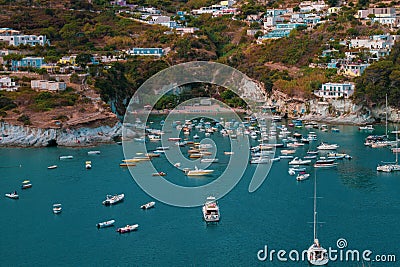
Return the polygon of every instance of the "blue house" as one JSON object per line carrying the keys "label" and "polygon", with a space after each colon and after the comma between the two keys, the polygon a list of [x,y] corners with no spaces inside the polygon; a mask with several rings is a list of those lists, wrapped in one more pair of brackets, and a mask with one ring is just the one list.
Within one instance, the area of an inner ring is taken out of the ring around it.
{"label": "blue house", "polygon": [[16,60],[12,60],[11,65],[11,69],[14,71],[16,71],[22,68],[30,68],[28,67],[36,68],[40,68],[43,66],[44,62],[44,58],[42,57],[26,57],[18,61]]}
{"label": "blue house", "polygon": [[276,39],[285,37],[289,36],[290,32],[290,30],[274,30],[265,35],[260,37],[262,39]]}
{"label": "blue house", "polygon": [[265,16],[270,17],[280,16],[285,14],[289,12],[288,11],[287,9],[267,9],[267,12],[266,10]]}
{"label": "blue house", "polygon": [[162,48],[132,48],[132,49],[127,51],[128,55],[149,56],[161,56],[165,53],[164,52]]}
{"label": "blue house", "polygon": [[306,27],[307,25],[303,23],[282,23],[280,24],[276,24],[276,29],[279,30],[292,30],[298,28],[298,27],[302,26]]}

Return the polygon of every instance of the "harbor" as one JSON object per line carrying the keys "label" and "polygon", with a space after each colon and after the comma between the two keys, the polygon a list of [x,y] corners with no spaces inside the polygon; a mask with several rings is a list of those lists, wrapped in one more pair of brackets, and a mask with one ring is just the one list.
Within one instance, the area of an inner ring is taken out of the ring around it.
{"label": "harbor", "polygon": [[[116,144],[104,145],[93,148],[63,148],[55,147],[36,149],[0,148],[2,176],[0,186],[4,191],[0,201],[0,210],[8,219],[3,222],[0,233],[7,242],[2,242],[0,248],[7,256],[5,265],[123,265],[140,261],[142,266],[157,266],[174,264],[175,266],[200,265],[222,265],[233,261],[235,266],[266,265],[257,259],[257,251],[266,245],[288,249],[307,250],[313,242],[313,225],[309,223],[313,216],[314,177],[316,171],[318,179],[318,218],[325,224],[317,224],[318,238],[324,248],[335,247],[337,238],[346,238],[352,248],[369,249],[377,253],[388,247],[387,253],[400,251],[398,243],[400,204],[397,191],[400,185],[399,172],[377,172],[376,168],[381,161],[394,161],[395,155],[389,147],[374,148],[364,144],[370,132],[360,131],[357,126],[327,125],[327,131],[312,128],[289,126],[291,121],[276,122],[276,126],[285,125],[291,136],[295,131],[305,137],[311,132],[315,132],[317,140],[294,147],[277,147],[274,155],[269,155],[271,159],[280,157],[283,150],[294,150],[292,159],[282,158],[273,162],[271,170],[262,185],[253,194],[248,192],[249,183],[258,164],[250,164],[250,157],[244,176],[229,194],[218,200],[218,205],[221,216],[218,223],[209,224],[204,221],[202,207],[184,208],[174,207],[153,199],[138,186],[130,175],[129,168],[136,168],[151,161],[159,172],[166,173],[161,178],[185,186],[198,186],[212,182],[224,171],[231,157],[232,145],[240,145],[246,135],[239,135],[233,140],[218,131],[209,136],[217,145],[216,157],[218,162],[199,162],[210,154],[199,159],[198,169],[208,169],[214,171],[203,176],[189,176],[172,164],[168,164],[164,153],[150,159],[141,154],[133,161],[135,166],[120,167],[121,162],[131,163],[124,158],[122,147]],[[205,137],[206,132],[194,130],[190,133],[170,142],[168,150],[158,142],[147,141],[148,154],[155,150],[169,151],[178,141],[193,141],[192,136],[199,135],[198,143]],[[335,159],[335,166],[331,168],[314,168],[315,163],[322,155],[328,159],[329,152],[333,158],[348,154],[352,159]],[[101,205],[107,195],[124,194],[123,202],[109,206]],[[336,149],[317,153],[317,158],[305,159],[322,144],[337,145]],[[297,175],[288,174],[289,167],[304,168],[309,177],[297,181]],[[260,142],[261,132],[256,139],[249,138],[251,147],[256,147],[269,142]],[[53,203],[62,203],[62,212],[56,215],[52,212]],[[129,225],[135,231],[121,235],[115,231]],[[381,135],[385,132],[385,126],[374,125],[374,134]],[[33,186],[27,190],[20,190],[22,181],[29,181]],[[6,198],[3,194],[18,191],[19,199]],[[297,157],[308,163],[303,165],[288,164]],[[159,128],[161,117],[152,117],[153,128]],[[157,203],[155,207],[144,211],[139,207],[153,202]],[[180,148],[189,160],[190,144]],[[98,230],[97,224],[104,222],[106,226],[112,218],[113,224]],[[59,252],[65,250],[67,255],[61,263]],[[283,266],[283,262],[267,262],[271,266]],[[89,172],[85,167],[85,163],[90,160],[92,167]],[[339,262],[329,262],[329,266],[344,266]],[[308,266],[308,262],[298,262],[295,266]],[[148,179],[156,178],[149,170]],[[73,156],[61,161],[59,156]],[[340,130],[332,132],[332,127]],[[392,134],[389,139],[396,140]],[[46,169],[56,165],[54,169]]]}

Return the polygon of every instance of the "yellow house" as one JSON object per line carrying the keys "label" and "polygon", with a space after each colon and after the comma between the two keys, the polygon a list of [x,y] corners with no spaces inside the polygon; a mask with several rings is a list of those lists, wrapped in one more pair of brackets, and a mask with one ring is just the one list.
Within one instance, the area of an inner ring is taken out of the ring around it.
{"label": "yellow house", "polygon": [[328,14],[331,14],[336,13],[336,14],[340,11],[341,7],[330,7],[328,10]]}
{"label": "yellow house", "polygon": [[72,65],[76,66],[76,55],[71,55],[73,56],[65,56],[61,58],[58,62],[59,64],[68,65]]}
{"label": "yellow house", "polygon": [[229,2],[227,1],[221,1],[220,4],[222,6],[228,6],[229,4]]}

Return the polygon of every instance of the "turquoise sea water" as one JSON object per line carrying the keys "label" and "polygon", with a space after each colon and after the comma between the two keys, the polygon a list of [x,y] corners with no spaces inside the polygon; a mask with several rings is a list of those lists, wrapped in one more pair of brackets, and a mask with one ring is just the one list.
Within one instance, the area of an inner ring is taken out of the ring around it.
{"label": "turquoise sea water", "polygon": [[[201,208],[179,208],[157,202],[154,209],[142,211],[139,206],[153,199],[143,192],[133,180],[128,170],[118,166],[123,156],[121,145],[105,145],[94,148],[50,148],[32,149],[0,148],[0,211],[1,215],[0,232],[1,239],[0,246],[1,266],[220,266],[308,266],[307,262],[280,262],[275,259],[262,262],[257,259],[257,252],[267,245],[269,249],[302,251],[312,245],[313,231],[311,222],[313,218],[313,168],[309,167],[312,178],[300,183],[287,173],[287,159],[274,164],[268,177],[256,192],[248,193],[248,187],[254,166],[249,166],[244,176],[235,188],[219,201],[222,221],[217,225],[206,225],[202,220]],[[324,133],[317,130],[320,141],[340,144],[339,152],[343,151],[353,156],[352,160],[339,161],[337,168],[318,170],[318,214],[319,220],[323,222],[318,229],[319,240],[324,247],[337,248],[336,241],[340,238],[346,238],[349,249],[370,250],[375,254],[396,254],[398,263],[365,263],[365,266],[399,266],[400,256],[400,173],[377,173],[375,169],[378,161],[394,161],[394,156],[387,148],[375,149],[364,147],[363,140],[369,134],[359,132],[355,126],[339,126],[341,133]],[[199,184],[199,180],[187,178],[182,172],[165,166],[166,178],[178,184],[193,186]],[[101,204],[107,194],[112,194],[125,192],[125,202],[111,207],[106,207]],[[119,235],[115,228],[134,223],[140,224],[138,232]],[[95,228],[96,223],[115,218],[117,227],[102,229]],[[219,156],[221,163],[212,165],[216,176],[223,171],[226,158]],[[229,144],[217,133],[214,138],[223,151],[229,149]],[[328,266],[363,266],[361,262],[330,262]],[[16,190],[20,193],[20,200],[6,199],[3,194]],[[63,212],[59,215],[53,215],[52,203],[63,203]],[[22,180],[31,180],[33,187],[27,190],[19,190]],[[73,155],[75,159],[59,161],[59,155]],[[88,150],[101,150],[101,155],[87,156]],[[307,146],[298,149],[297,155],[302,156],[309,150]],[[91,159],[93,168],[86,171],[84,162]],[[155,166],[162,166],[165,158],[154,159]],[[48,170],[47,166],[57,164],[58,169]]]}

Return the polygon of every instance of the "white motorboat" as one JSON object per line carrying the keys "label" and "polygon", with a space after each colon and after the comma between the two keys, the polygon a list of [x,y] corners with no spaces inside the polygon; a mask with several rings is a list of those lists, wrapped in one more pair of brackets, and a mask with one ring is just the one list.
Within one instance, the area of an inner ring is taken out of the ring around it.
{"label": "white motorboat", "polygon": [[282,159],[292,159],[295,157],[291,155],[280,155],[279,158]]}
{"label": "white motorboat", "polygon": [[309,262],[311,265],[320,266],[325,265],[327,264],[329,260],[327,250],[325,249],[321,246],[317,237],[317,226],[316,228],[317,220],[317,207],[316,186],[316,177],[315,175],[314,184],[314,218],[313,225],[314,235],[313,244],[308,248],[307,253],[307,258]]}
{"label": "white motorboat", "polygon": [[250,161],[251,164],[266,164],[271,163],[271,159],[268,157],[255,157],[257,158],[252,158]]}
{"label": "white motorboat", "polygon": [[153,201],[151,202],[150,202],[140,206],[141,209],[149,209],[154,207],[155,206],[155,202]]}
{"label": "white motorboat", "polygon": [[392,172],[393,170],[392,165],[390,164],[386,164],[384,165],[380,165],[376,167],[377,171],[386,172]]}
{"label": "white motorboat", "polygon": [[22,182],[21,189],[27,189],[32,187],[32,185],[29,180],[26,180]]}
{"label": "white motorboat", "polygon": [[137,230],[137,228],[140,226],[137,224],[133,224],[135,225],[127,225],[124,227],[118,228],[116,231],[120,233],[126,233],[131,232]]}
{"label": "white motorboat", "polygon": [[165,146],[160,146],[155,149],[157,150],[169,150],[170,147],[168,146],[163,147]]}
{"label": "white motorboat", "polygon": [[49,169],[54,169],[58,167],[57,165],[52,165],[47,167]]}
{"label": "white motorboat", "polygon": [[113,196],[112,195],[108,195],[106,196],[106,200],[103,201],[102,204],[107,206],[110,205],[116,204],[123,201],[124,199],[124,194],[117,194]]}
{"label": "white motorboat", "polygon": [[297,181],[301,181],[305,180],[309,178],[310,174],[306,173],[299,173],[296,178]]}
{"label": "white motorboat", "polygon": [[291,161],[290,160],[289,165],[307,165],[311,163],[311,160],[309,159],[303,160],[300,158],[296,157]]}
{"label": "white motorboat", "polygon": [[19,198],[19,194],[18,196],[17,191],[15,191],[11,193],[6,193],[5,196],[12,199],[18,199]]}
{"label": "white motorboat", "polygon": [[339,146],[336,144],[330,144],[322,143],[316,148],[319,150],[336,150]]}
{"label": "white motorboat", "polygon": [[62,205],[60,204],[53,204],[53,212],[54,214],[58,214],[62,212]]}
{"label": "white motorboat", "polygon": [[67,156],[60,156],[59,158],[60,160],[67,159],[73,159],[73,156],[69,155]]}
{"label": "white motorboat", "polygon": [[116,221],[112,219],[112,220],[107,221],[98,223],[96,225],[97,228],[104,228],[113,226],[115,222]]}
{"label": "white motorboat", "polygon": [[91,169],[92,168],[92,164],[91,161],[86,161],[85,164],[85,168],[87,169]]}
{"label": "white motorboat", "polygon": [[219,159],[217,158],[204,158],[199,161],[202,163],[215,163],[219,162]]}
{"label": "white motorboat", "polygon": [[190,170],[185,174],[188,176],[203,176],[212,174],[215,171],[213,170],[207,170],[203,169],[199,169],[198,170],[197,165],[194,170]]}
{"label": "white motorboat", "polygon": [[321,158],[319,159],[315,162],[314,167],[317,168],[332,167],[336,166],[335,159],[327,159],[323,157],[319,157]]}
{"label": "white motorboat", "polygon": [[306,170],[306,168],[305,167],[301,167],[297,166],[293,168],[289,168],[288,172],[290,176],[291,175],[294,175],[299,172],[305,172]]}
{"label": "white motorboat", "polygon": [[202,208],[203,214],[203,219],[208,223],[215,222],[219,222],[220,218],[219,207],[217,203],[216,198],[212,196],[208,196],[210,197],[207,197],[206,201]]}
{"label": "white motorboat", "polygon": [[97,155],[101,153],[100,151],[88,151],[87,154],[90,155]]}
{"label": "white motorboat", "polygon": [[308,155],[303,157],[305,158],[303,159],[316,159],[317,157],[317,155]]}
{"label": "white motorboat", "polygon": [[284,155],[294,154],[296,151],[294,150],[281,150],[281,154]]}
{"label": "white motorboat", "polygon": [[374,129],[373,125],[367,125],[363,126],[361,126],[357,129],[361,130],[368,131],[373,131]]}

